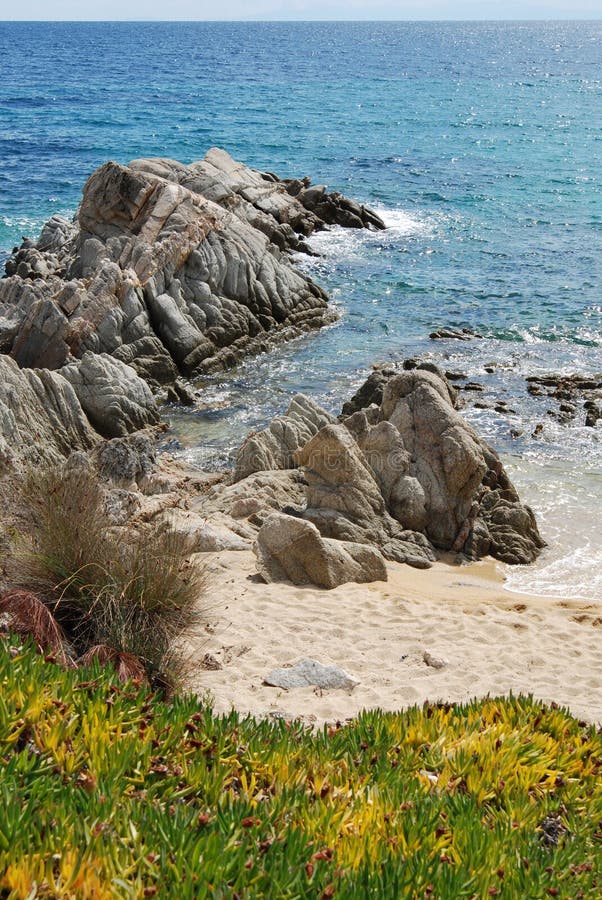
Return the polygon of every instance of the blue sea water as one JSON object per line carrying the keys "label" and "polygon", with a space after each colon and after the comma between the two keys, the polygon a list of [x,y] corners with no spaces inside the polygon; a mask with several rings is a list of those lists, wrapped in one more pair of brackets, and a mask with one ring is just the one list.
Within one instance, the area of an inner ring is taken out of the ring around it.
{"label": "blue sea water", "polygon": [[[588,374],[602,372],[602,22],[542,23],[0,23],[0,258],[25,235],[34,236],[51,213],[74,213],[86,177],[109,157],[122,162],[141,156],[163,156],[189,161],[202,157],[210,146],[221,146],[251,166],[288,176],[304,174],[376,207],[391,226],[383,233],[327,232],[313,239],[322,257],[299,262],[328,289],[342,316],[337,324],[205,382],[201,409],[168,411],[189,458],[208,465],[227,455],[245,433],[284,409],[291,395],[301,389],[336,410],[374,363],[423,354],[484,384],[484,399],[506,398],[513,414],[470,408],[466,415],[503,455],[520,489],[536,509],[550,547],[537,566],[511,573],[511,587],[602,599],[602,551],[599,534],[602,499],[602,429],[558,425],[545,411],[554,405],[527,395],[525,376],[549,371]],[[471,327],[485,339],[468,343],[429,341],[428,333],[440,326]],[[537,422],[545,424],[539,437],[531,436]]]}

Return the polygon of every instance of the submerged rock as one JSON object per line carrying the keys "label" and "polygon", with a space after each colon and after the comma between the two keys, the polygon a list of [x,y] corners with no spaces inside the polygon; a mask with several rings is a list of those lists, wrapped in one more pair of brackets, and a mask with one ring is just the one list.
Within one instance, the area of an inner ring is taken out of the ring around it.
{"label": "submerged rock", "polygon": [[588,427],[596,427],[602,419],[602,374],[598,373],[591,375],[555,375],[531,376],[527,377],[527,389],[532,396],[549,398],[558,402],[558,410],[547,409],[545,413],[563,424],[575,421]]}
{"label": "submerged rock", "polygon": [[430,333],[429,337],[433,340],[443,340],[454,339],[464,341],[469,341],[474,339],[478,339],[484,336],[470,328],[465,328],[460,329],[448,328],[442,328]]}

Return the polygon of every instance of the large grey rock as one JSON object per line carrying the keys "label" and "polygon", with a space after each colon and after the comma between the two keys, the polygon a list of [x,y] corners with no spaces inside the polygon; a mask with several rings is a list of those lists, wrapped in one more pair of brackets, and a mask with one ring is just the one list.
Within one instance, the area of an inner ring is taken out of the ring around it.
{"label": "large grey rock", "polygon": [[273,670],[265,676],[264,683],[270,686],[278,687],[287,690],[304,687],[313,686],[326,690],[340,689],[350,691],[360,682],[353,678],[344,670],[337,666],[326,666],[311,658],[304,658],[294,665]]}
{"label": "large grey rock", "polygon": [[20,369],[15,361],[8,357],[0,355],[0,469],[27,463],[45,462],[55,464],[65,458],[73,450],[89,450],[99,441],[99,437],[91,426],[70,383],[59,373],[42,370]]}
{"label": "large grey rock", "polygon": [[257,556],[259,572],[266,581],[289,581],[298,585],[312,584],[330,589],[350,581],[361,583],[387,579],[386,565],[382,556],[375,548],[362,544],[332,540],[322,538],[317,528],[311,523],[302,519],[273,512],[266,520],[260,529],[253,549]]}
{"label": "large grey rock", "polygon": [[0,349],[11,353],[21,366],[59,368],[90,351],[110,355],[131,366],[154,387],[173,382],[179,373],[193,375],[230,366],[245,354],[267,349],[276,340],[285,340],[334,320],[324,292],[306,275],[296,270],[287,251],[308,249],[300,238],[331,222],[371,228],[385,227],[376,215],[339,195],[323,193],[319,201],[305,190],[291,193],[289,184],[235,162],[223,151],[213,149],[200,161],[187,166],[167,159],[137,160],[126,167],[110,161],[92,174],[85,186],[75,224],[56,216],[45,225],[37,245],[28,240],[6,263],[7,278],[0,280]]}
{"label": "large grey rock", "polygon": [[273,420],[265,431],[250,433],[238,451],[234,474],[234,481],[238,481],[255,472],[293,468],[295,464],[295,455],[325,424],[334,423],[335,419],[311,399],[302,394],[297,394],[292,400],[285,414]]}
{"label": "large grey rock", "polygon": [[132,368],[106,354],[87,352],[80,361],[63,367],[61,373],[71,384],[88,418],[98,432],[108,438],[120,437],[147,426],[158,424],[160,417],[158,408],[149,387]]}
{"label": "large grey rock", "polygon": [[425,494],[426,532],[434,545],[447,549],[451,548],[463,523],[470,511],[477,490],[487,469],[479,440],[472,428],[453,408],[446,382],[433,373],[419,370],[414,370],[396,375],[385,387],[381,409],[383,418],[395,426],[411,459],[409,472],[420,484]]}
{"label": "large grey rock", "polygon": [[410,458],[409,475],[419,482],[425,497],[425,532],[434,545],[446,550],[461,551],[471,559],[489,554],[509,563],[532,563],[543,546],[532,511],[521,502],[497,455],[476,433],[454,408],[454,391],[440,373],[414,369],[395,376],[385,385],[380,415],[397,428]]}
{"label": "large grey rock", "polygon": [[[297,454],[297,460],[302,466],[307,485],[305,490],[307,503],[303,516],[317,526],[321,534],[327,537],[376,545],[386,558],[421,568],[429,567],[435,557],[429,542],[424,535],[405,527],[390,514],[374,470],[347,428],[341,425],[327,425]],[[386,443],[394,438],[394,433],[387,427],[376,426],[377,434],[374,444],[373,463],[382,476],[386,461],[382,457],[382,440]],[[402,465],[407,466],[407,453],[402,453]],[[393,457],[388,464],[394,468]]]}

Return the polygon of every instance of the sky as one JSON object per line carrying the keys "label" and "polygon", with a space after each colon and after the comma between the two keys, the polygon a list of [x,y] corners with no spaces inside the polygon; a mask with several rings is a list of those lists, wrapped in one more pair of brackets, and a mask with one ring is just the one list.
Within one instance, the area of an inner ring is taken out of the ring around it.
{"label": "sky", "polygon": [[223,0],[216,4],[214,0],[137,0],[53,0],[52,5],[46,0],[0,0],[0,20],[285,20],[384,20],[515,19],[549,19],[602,18],[602,0],[497,0],[371,0],[246,0]]}

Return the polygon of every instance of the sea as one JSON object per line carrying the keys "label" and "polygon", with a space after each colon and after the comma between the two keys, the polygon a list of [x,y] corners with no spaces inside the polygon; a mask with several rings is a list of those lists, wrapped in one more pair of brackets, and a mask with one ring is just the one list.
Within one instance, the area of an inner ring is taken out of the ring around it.
{"label": "sea", "polygon": [[[247,431],[262,427],[302,390],[336,413],[375,365],[421,356],[481,384],[481,409],[469,403],[463,413],[500,454],[522,496],[534,508],[548,546],[535,566],[506,568],[508,590],[602,602],[602,427],[586,427],[584,409],[567,425],[555,420],[556,401],[528,393],[526,377],[554,373],[593,375],[602,372],[602,21],[591,22],[119,23],[0,23],[0,262],[24,236],[34,237],[51,214],[74,215],[86,177],[104,161],[159,156],[191,162],[216,145],[253,167],[290,177],[304,175],[376,208],[388,226],[384,232],[330,230],[312,238],[319,256],[296,261],[327,289],[340,315],[338,322],[202,382],[198,407],[164,409],[172,424],[171,445],[189,461],[202,466],[226,465]],[[441,327],[475,330],[481,339],[432,341],[428,334]],[[508,405],[505,413],[491,407],[502,399]]]}

